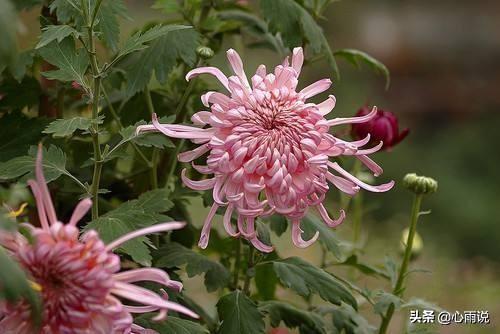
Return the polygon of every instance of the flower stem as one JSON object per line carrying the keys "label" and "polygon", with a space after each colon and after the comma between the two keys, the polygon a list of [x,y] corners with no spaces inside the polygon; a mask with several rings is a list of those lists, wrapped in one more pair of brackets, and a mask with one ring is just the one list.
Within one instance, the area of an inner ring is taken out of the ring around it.
{"label": "flower stem", "polygon": [[[404,290],[404,284],[411,256],[414,238],[416,232],[416,228],[423,194],[416,194],[413,202],[410,225],[408,237],[402,263],[400,269],[397,279],[396,283],[393,290],[393,294],[401,298]],[[385,316],[383,316],[381,325],[378,334],[385,334],[388,328],[390,322],[395,310],[395,305],[391,303]]]}
{"label": "flower stem", "polygon": [[[150,177],[151,185],[152,189],[157,189],[158,187],[158,175],[157,171],[158,167],[158,150],[157,148],[153,148],[152,156],[151,161],[151,166]],[[150,91],[147,85],[144,91],[144,96],[146,101],[147,107],[151,115],[155,114],[154,106],[152,100]]]}
{"label": "flower stem", "polygon": [[[92,211],[92,220],[98,218],[99,211],[98,208],[98,195],[100,180],[102,169],[102,154],[99,141],[98,117],[99,115],[99,103],[101,91],[101,74],[99,69],[93,32],[96,14],[97,14],[101,1],[98,1],[90,20],[88,16],[84,14],[87,20],[88,26],[88,51],[90,59],[91,70],[94,80],[92,96],[92,114],[93,124],[91,130],[94,160],[94,168],[91,189],[91,193],[93,202]],[[84,11],[85,14],[86,11],[86,7],[83,0],[82,2]]]}
{"label": "flower stem", "polygon": [[254,270],[254,247],[250,245],[249,248],[248,252],[247,269],[245,273],[245,277],[243,291],[248,297],[250,294],[250,286],[251,280],[255,275],[250,273]]}
{"label": "flower stem", "polygon": [[[359,240],[361,232],[361,226],[363,214],[363,195],[360,191],[353,199],[353,243],[356,244]],[[352,174],[356,176],[360,173],[361,167],[361,163],[357,158],[354,164]]]}
{"label": "flower stem", "polygon": [[235,260],[233,272],[233,288],[236,289],[238,288],[239,279],[239,275],[241,263],[241,240],[237,239],[235,251]]}

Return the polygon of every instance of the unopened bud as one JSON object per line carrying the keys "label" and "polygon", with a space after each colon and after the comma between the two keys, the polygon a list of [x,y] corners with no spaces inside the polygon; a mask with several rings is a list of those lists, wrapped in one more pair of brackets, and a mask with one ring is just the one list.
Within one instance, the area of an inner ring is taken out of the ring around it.
{"label": "unopened bud", "polygon": [[[415,232],[411,251],[411,256],[412,258],[416,258],[421,254],[423,247],[423,241],[418,232]],[[401,252],[404,252],[406,248],[407,243],[409,234],[409,229],[405,228],[402,233],[401,242]]]}
{"label": "unopened bud", "polygon": [[210,48],[205,46],[201,46],[197,48],[196,51],[199,56],[204,59],[209,59],[213,57],[214,55],[214,51]]}
{"label": "unopened bud", "polygon": [[414,173],[410,173],[405,176],[403,180],[404,186],[413,192],[417,194],[429,194],[433,193],[437,191],[438,185],[437,181],[432,178],[423,176],[419,176]]}

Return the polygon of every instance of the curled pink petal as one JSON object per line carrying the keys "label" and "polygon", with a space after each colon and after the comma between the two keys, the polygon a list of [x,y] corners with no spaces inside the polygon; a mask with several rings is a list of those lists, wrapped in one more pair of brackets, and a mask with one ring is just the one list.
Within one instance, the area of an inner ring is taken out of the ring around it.
{"label": "curled pink petal", "polygon": [[68,224],[71,225],[76,225],[85,215],[92,206],[92,202],[93,201],[88,198],[79,202],[72,215]]}
{"label": "curled pink petal", "polygon": [[305,242],[302,238],[302,234],[303,232],[300,226],[300,220],[293,220],[292,223],[292,240],[295,246],[301,248],[306,248],[313,244],[318,238],[319,236],[319,232],[317,231],[313,237],[309,240]]}
{"label": "curled pink petal", "polygon": [[306,87],[299,92],[304,98],[305,99],[307,99],[314,96],[319,94],[329,89],[332,83],[330,79],[322,79]]}
{"label": "curled pink petal", "polygon": [[341,224],[342,224],[346,216],[344,210],[340,210],[340,214],[338,219],[332,219],[330,218],[326,209],[323,204],[319,204],[317,207],[321,217],[326,224],[330,227],[332,228],[336,227]]}
{"label": "curled pink petal", "polygon": [[209,213],[206,218],[204,223],[198,245],[200,248],[204,249],[207,247],[210,235],[211,225],[214,216],[215,216],[216,212],[219,207],[220,206],[215,203],[214,203],[211,208]]}
{"label": "curled pink petal", "polygon": [[197,76],[201,74],[210,74],[216,77],[227,90],[229,90],[228,81],[227,77],[217,68],[213,67],[201,67],[192,70],[188,72],[186,76],[186,80],[188,81]]}

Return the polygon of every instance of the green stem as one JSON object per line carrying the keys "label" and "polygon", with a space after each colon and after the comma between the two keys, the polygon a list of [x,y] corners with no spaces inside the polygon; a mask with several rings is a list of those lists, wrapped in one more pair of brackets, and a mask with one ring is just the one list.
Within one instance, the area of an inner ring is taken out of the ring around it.
{"label": "green stem", "polygon": [[[362,193],[360,192],[353,198],[353,243],[356,244],[358,243],[361,232],[361,225],[363,214],[363,200]],[[359,173],[361,169],[361,163],[357,158],[353,167],[352,174],[356,177]]]}
{"label": "green stem", "polygon": [[87,13],[86,1],[81,0],[85,20],[88,25],[87,27],[88,37],[88,48],[87,48],[90,60],[91,70],[94,80],[92,96],[92,118],[94,121],[91,130],[94,160],[94,168],[91,189],[91,194],[93,202],[92,211],[92,219],[97,219],[99,214],[98,205],[98,194],[102,168],[102,154],[99,141],[99,133],[98,122],[97,122],[99,114],[99,103],[101,91],[101,76],[96,53],[96,49],[93,31],[96,17],[102,0],[98,0],[95,6],[91,17],[89,18]]}
{"label": "green stem", "polygon": [[[158,155],[159,153],[157,148],[153,148],[151,163],[150,180],[152,189],[157,189],[158,187],[158,171],[157,173],[158,165]],[[147,107],[151,115],[155,114],[154,106],[152,100],[150,91],[148,87],[146,87],[144,91],[144,95],[146,102]]]}
{"label": "green stem", "polygon": [[[416,231],[417,223],[423,194],[416,194],[415,198],[413,202],[409,232],[403,259],[397,279],[396,283],[393,290],[393,294],[401,298],[404,290],[404,284],[407,273],[408,268],[410,261],[412,251],[414,238]],[[380,324],[379,334],[385,334],[388,328],[390,322],[395,310],[394,304],[391,304],[385,316],[383,317],[381,325]]]}
{"label": "green stem", "polygon": [[245,277],[243,291],[248,297],[250,294],[250,289],[251,279],[255,276],[249,273],[254,269],[254,248],[251,244],[249,247],[247,269],[245,273]]}
{"label": "green stem", "polygon": [[238,239],[236,244],[235,255],[235,260],[233,274],[233,288],[236,289],[238,288],[239,279],[239,275],[241,262],[241,241],[242,240]]}

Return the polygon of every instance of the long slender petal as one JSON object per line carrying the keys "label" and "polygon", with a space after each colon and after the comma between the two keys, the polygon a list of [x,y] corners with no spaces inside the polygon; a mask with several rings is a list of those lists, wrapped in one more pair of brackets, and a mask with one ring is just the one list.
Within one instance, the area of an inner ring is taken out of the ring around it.
{"label": "long slender petal", "polygon": [[369,114],[362,116],[358,117],[340,118],[336,118],[328,121],[329,126],[334,126],[344,124],[352,124],[363,123],[368,121],[375,117],[377,113],[377,107],[374,106]]}
{"label": "long slender petal", "polygon": [[211,225],[213,218],[214,217],[219,206],[218,204],[214,203],[211,208],[206,218],[205,219],[200,238],[198,244],[200,248],[205,249],[208,245],[208,243],[210,235]]}
{"label": "long slender petal", "polygon": [[51,225],[57,222],[57,218],[54,207],[49,190],[48,191],[47,183],[43,171],[43,166],[42,162],[43,156],[43,148],[41,144],[39,144],[38,149],[35,169],[36,181],[38,185],[40,195],[44,203],[45,212],[48,219],[48,223]]}
{"label": "long slender petal", "polygon": [[106,248],[108,251],[112,250],[126,242],[137,237],[153,233],[170,231],[180,229],[184,227],[187,224],[183,222],[169,222],[155,225],[148,227],[132,232],[126,234],[113,241],[106,246]]}
{"label": "long slender petal", "polygon": [[319,236],[319,232],[317,231],[314,236],[310,239],[306,241],[302,239],[302,235],[303,231],[300,226],[300,220],[293,220],[292,223],[292,240],[295,246],[301,248],[306,248],[313,244],[318,238]]}

